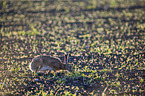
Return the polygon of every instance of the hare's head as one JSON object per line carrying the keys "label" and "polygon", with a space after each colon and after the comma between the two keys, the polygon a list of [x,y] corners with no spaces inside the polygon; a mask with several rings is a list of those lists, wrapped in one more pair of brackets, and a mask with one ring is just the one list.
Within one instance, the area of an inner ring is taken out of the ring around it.
{"label": "hare's head", "polygon": [[71,72],[73,72],[74,68],[73,65],[67,64],[65,65],[65,69]]}
{"label": "hare's head", "polygon": [[37,72],[41,69],[43,61],[42,62],[42,58],[37,57],[33,59],[29,66],[31,71]]}

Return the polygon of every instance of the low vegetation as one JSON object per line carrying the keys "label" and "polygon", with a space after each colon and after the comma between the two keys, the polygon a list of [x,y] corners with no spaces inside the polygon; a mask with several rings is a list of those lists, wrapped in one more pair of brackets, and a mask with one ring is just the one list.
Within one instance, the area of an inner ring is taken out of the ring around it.
{"label": "low vegetation", "polygon": [[[15,95],[24,96],[50,96],[56,95],[73,96],[106,95],[145,95],[145,24],[145,0],[7,0],[1,0],[0,3],[0,70],[0,95],[7,96]],[[66,52],[70,53],[69,63],[73,64],[75,71],[71,73],[66,71],[52,72],[51,74],[43,73],[36,74],[31,72],[28,65],[35,56],[44,54],[59,57],[63,61],[63,56]]]}

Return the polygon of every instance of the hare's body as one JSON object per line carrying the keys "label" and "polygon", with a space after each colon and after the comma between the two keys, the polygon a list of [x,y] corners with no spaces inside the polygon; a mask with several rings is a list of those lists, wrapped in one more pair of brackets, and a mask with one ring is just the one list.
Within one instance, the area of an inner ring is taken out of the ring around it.
{"label": "hare's body", "polygon": [[58,58],[50,56],[45,55],[41,55],[43,56],[40,56],[33,58],[32,62],[30,63],[30,67],[31,71],[35,71],[36,72],[41,71],[45,71],[50,70],[51,72],[51,70],[55,71],[60,70],[65,70],[72,71],[73,70],[71,65],[70,65],[66,63],[67,64],[62,63],[62,61]]}

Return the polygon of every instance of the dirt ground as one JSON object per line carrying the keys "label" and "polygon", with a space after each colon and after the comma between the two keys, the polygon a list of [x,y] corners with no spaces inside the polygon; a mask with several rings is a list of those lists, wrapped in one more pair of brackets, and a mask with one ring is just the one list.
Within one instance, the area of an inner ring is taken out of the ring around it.
{"label": "dirt ground", "polygon": [[[145,96],[145,0],[6,0],[8,1],[2,0],[0,2],[0,72],[0,95],[5,96],[14,96],[12,95],[21,96],[54,96],[52,95],[61,96],[92,96],[128,95],[138,95]],[[42,73],[37,74],[30,71],[29,64],[34,57],[40,55],[51,55],[60,58],[63,62],[64,54],[66,53],[70,53],[68,62],[74,66],[74,72],[62,71],[50,73],[52,74]]]}

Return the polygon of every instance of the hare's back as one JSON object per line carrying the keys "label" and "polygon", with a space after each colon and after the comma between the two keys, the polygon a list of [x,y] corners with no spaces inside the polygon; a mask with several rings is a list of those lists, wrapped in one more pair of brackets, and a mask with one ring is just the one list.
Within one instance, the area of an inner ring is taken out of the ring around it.
{"label": "hare's back", "polygon": [[42,59],[43,57],[43,64],[51,67],[56,69],[61,67],[62,65],[62,63],[60,59],[55,57],[49,56],[43,55],[45,56],[41,56]]}
{"label": "hare's back", "polygon": [[50,56],[42,56],[43,60],[43,64],[48,66],[54,69],[54,70],[58,70],[61,69],[62,65],[62,61],[58,58]]}

